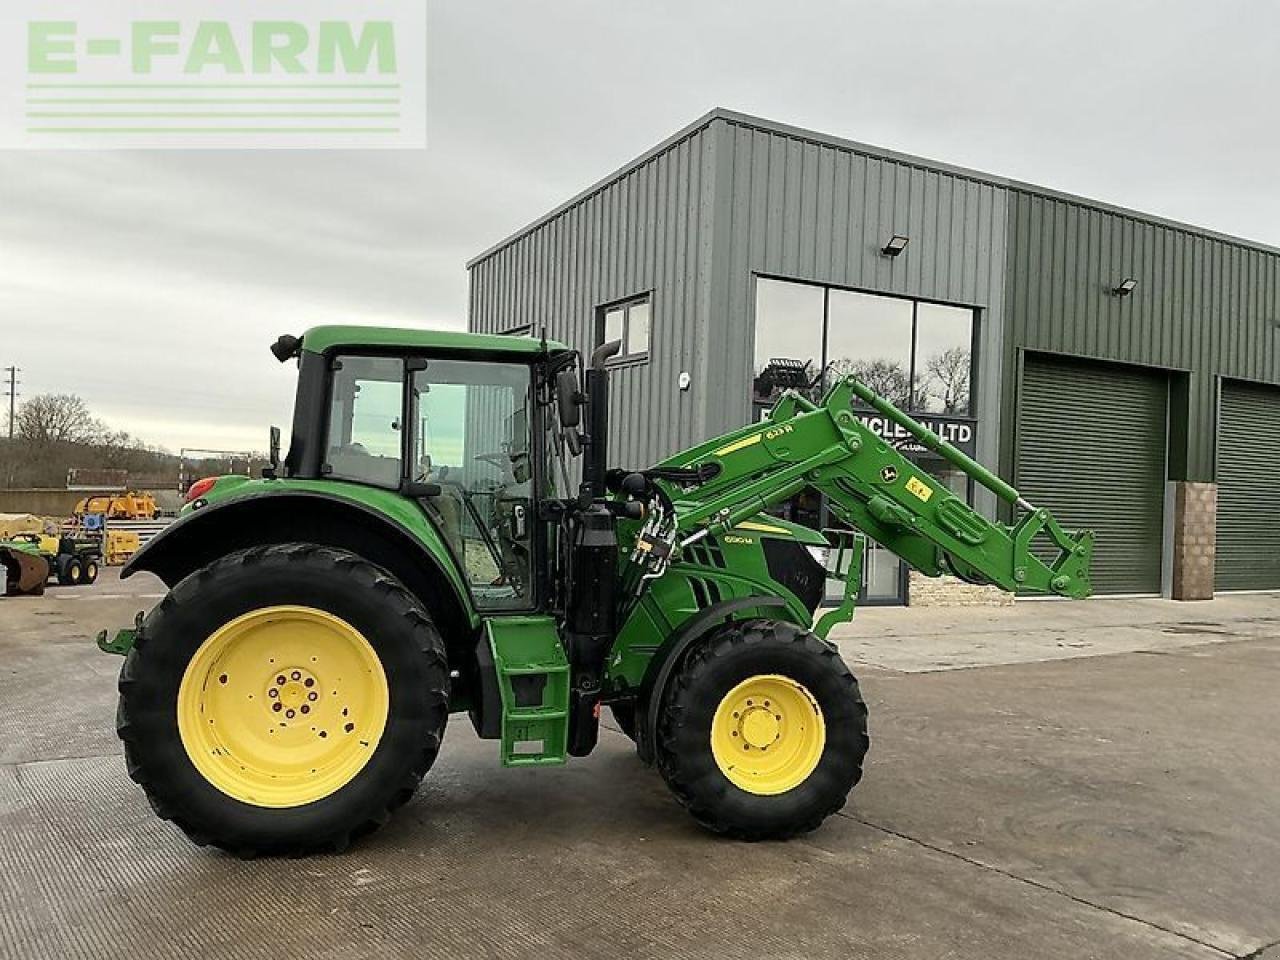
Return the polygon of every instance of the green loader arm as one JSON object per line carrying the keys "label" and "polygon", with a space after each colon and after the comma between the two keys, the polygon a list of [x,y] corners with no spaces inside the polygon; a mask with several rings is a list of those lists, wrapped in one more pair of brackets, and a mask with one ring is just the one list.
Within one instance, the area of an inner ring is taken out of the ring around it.
{"label": "green loader arm", "polygon": [[[716,535],[811,486],[827,496],[831,512],[929,577],[950,573],[972,582],[995,584],[1001,589],[1082,598],[1090,594],[1089,568],[1092,552],[1093,532],[1065,530],[1048,511],[1026,502],[1012,486],[850,376],[835,384],[819,406],[789,392],[776,403],[768,420],[728,434],[680,454],[660,466],[694,468],[715,464],[721,469],[712,479],[694,486],[659,479],[675,507],[677,546],[684,547],[711,533]],[[853,408],[857,399],[909,432],[920,443],[990,490],[1014,508],[1013,524],[988,520],[862,423]],[[850,582],[860,569],[855,563],[848,572]],[[852,596],[856,596],[857,584],[849,583]]]}

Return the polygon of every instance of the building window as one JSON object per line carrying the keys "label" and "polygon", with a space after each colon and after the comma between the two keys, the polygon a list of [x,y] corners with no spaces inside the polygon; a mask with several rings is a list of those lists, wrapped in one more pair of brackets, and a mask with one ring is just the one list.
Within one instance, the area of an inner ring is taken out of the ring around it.
{"label": "building window", "polygon": [[851,374],[898,407],[911,409],[914,303],[908,300],[833,289],[828,292],[827,335],[824,387]]}
{"label": "building window", "polygon": [[598,309],[596,336],[597,346],[617,339],[622,341],[622,349],[614,359],[618,361],[646,359],[648,355],[651,331],[652,304],[650,293],[606,306]]}
{"label": "building window", "polygon": [[851,374],[902,409],[914,412],[965,417],[971,414],[975,323],[973,309],[760,277],[757,290],[752,399],[758,404],[770,404],[783,389],[794,388],[816,401],[836,378]]}
{"label": "building window", "polygon": [[807,395],[819,388],[823,359],[823,345],[827,291],[823,287],[761,278],[757,282],[756,318],[752,392],[754,401],[765,405],[783,389],[794,388]]}
{"label": "building window", "polygon": [[960,415],[971,415],[971,385],[973,374],[973,310],[932,303],[918,302],[916,306],[914,363],[914,409],[924,412]]}

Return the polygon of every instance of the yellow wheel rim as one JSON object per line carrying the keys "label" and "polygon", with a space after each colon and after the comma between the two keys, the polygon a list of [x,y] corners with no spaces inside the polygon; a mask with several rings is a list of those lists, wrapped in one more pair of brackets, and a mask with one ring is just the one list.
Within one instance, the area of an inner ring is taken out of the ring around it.
{"label": "yellow wheel rim", "polygon": [[802,684],[782,675],[757,675],[741,682],[727,693],[718,706],[712,721],[711,746],[718,767],[731,783],[749,793],[768,796],[782,794],[798,786],[810,776],[820,761],[825,744],[825,723],[818,702]]}
{"label": "yellow wheel rim", "polygon": [[278,808],[304,805],[330,795],[352,780],[370,760],[384,731],[390,706],[386,676],[375,650],[358,630],[339,618],[318,609],[298,606],[276,606],[249,612],[225,624],[206,639],[188,665],[178,691],[177,718],[182,744],[195,767],[212,786],[237,800],[257,806]]}

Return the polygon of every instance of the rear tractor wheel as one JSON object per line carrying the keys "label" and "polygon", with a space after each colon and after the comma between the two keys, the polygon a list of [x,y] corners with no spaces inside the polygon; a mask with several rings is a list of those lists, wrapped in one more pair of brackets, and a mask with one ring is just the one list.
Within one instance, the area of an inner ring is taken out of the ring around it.
{"label": "rear tractor wheel", "polygon": [[726,624],[692,652],[673,679],[660,713],[657,766],[676,797],[701,824],[716,832],[744,840],[783,839],[815,829],[828,816],[839,810],[860,776],[868,744],[866,711],[857,683],[836,651],[810,632],[785,621],[753,620]]}
{"label": "rear tractor wheel", "polygon": [[143,787],[158,814],[175,822],[195,843],[211,843],[241,856],[268,854],[298,855],[343,849],[350,839],[380,826],[411,795],[436,757],[447,719],[449,682],[443,640],[418,601],[386,573],[348,552],[307,544],[286,544],[232,553],[184,579],[147,618],[121,671],[118,723],[130,776]]}

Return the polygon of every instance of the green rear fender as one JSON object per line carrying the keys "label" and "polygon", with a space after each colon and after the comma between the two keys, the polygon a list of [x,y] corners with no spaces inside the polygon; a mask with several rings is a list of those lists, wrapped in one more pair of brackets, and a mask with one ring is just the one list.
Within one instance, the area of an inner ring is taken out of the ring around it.
{"label": "green rear fender", "polygon": [[389,571],[425,602],[444,630],[464,628],[468,636],[480,623],[455,559],[420,506],[395,492],[339,481],[266,479],[215,486],[204,499],[207,505],[185,514],[137,552],[122,570],[122,578],[144,570],[158,575],[170,588],[187,575],[234,550],[276,542],[313,542],[353,551]]}

